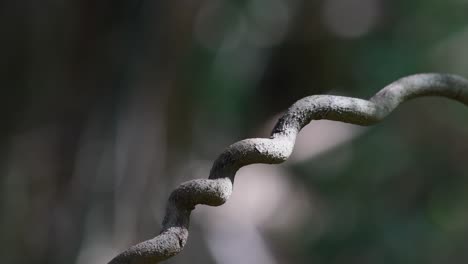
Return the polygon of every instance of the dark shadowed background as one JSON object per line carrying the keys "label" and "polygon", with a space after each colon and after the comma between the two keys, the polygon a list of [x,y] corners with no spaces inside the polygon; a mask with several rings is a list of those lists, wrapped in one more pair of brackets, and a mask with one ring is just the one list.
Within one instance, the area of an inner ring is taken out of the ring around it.
{"label": "dark shadowed background", "polygon": [[[248,137],[266,137],[280,114],[296,100],[309,95],[326,93],[368,98],[387,84],[403,76],[421,72],[450,72],[468,77],[468,0],[333,0],[311,1],[298,0],[104,1],[46,1],[4,1],[0,3],[0,254],[1,263],[74,264],[92,264],[105,263],[128,246],[153,237],[159,232],[167,197],[173,188],[185,180],[207,177],[212,162],[227,145]],[[410,102],[400,107],[381,124],[366,128],[327,121],[314,121],[300,134],[292,158],[282,165],[252,165],[240,170],[231,200],[218,209],[199,205],[192,215],[191,234],[185,250],[166,263],[268,264],[305,263],[329,264],[378,263],[468,263],[468,109],[461,104],[440,98],[424,98]]]}

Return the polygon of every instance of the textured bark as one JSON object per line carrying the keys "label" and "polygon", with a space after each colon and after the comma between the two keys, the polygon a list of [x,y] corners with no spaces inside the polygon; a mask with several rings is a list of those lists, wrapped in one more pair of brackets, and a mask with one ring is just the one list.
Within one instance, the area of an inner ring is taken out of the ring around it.
{"label": "textured bark", "polygon": [[224,204],[231,195],[235,176],[238,169],[244,166],[255,163],[276,164],[285,161],[290,155],[293,149],[296,137],[300,130],[312,120],[326,119],[367,126],[381,121],[401,103],[410,99],[423,96],[442,96],[458,101],[468,106],[468,81],[460,76],[441,74],[417,74],[400,79],[385,87],[369,100],[329,95],[318,95],[306,97],[298,101],[289,108],[287,112],[277,123],[273,130],[270,138],[256,138],[242,140],[230,146],[216,159],[210,172],[209,179],[197,179],[183,183],[171,193],[169,199],[161,233],[156,237],[133,246],[111,260],[108,264],[148,264],[158,263],[175,255],[182,250],[187,240],[190,214],[197,204],[216,206]]}

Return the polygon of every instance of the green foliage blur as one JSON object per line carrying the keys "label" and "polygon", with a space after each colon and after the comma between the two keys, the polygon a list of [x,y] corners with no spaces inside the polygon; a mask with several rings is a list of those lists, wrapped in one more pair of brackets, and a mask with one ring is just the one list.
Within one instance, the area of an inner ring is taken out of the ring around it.
{"label": "green foliage blur", "polygon": [[[165,202],[171,190],[183,181],[208,176],[209,165],[226,146],[244,138],[267,137],[273,121],[296,100],[309,95],[330,93],[367,99],[389,83],[404,76],[422,72],[448,72],[468,77],[468,1],[464,0],[349,0],[305,1],[301,0],[175,1],[83,1],[8,1],[0,4],[0,80],[2,89],[0,144],[0,258],[2,263],[64,264],[105,263],[126,247],[156,235],[163,217]],[[382,123],[369,128],[345,142],[297,162],[287,162],[278,168],[287,172],[289,184],[306,191],[302,199],[316,209],[302,212],[299,223],[285,229],[257,228],[271,257],[269,261],[256,263],[314,263],[335,264],[348,263],[468,263],[468,109],[464,105],[442,98],[423,98],[403,104]],[[166,263],[230,263],[226,257],[217,258],[202,220],[194,218],[189,242],[184,252]]]}

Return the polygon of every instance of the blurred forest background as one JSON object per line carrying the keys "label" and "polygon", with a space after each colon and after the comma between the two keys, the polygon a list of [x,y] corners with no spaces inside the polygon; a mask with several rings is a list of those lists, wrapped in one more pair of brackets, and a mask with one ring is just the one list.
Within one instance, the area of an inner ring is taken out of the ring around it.
{"label": "blurred forest background", "polygon": [[[309,95],[326,93],[368,98],[389,83],[406,75],[422,72],[449,72],[468,77],[468,0],[353,0],[125,1],[47,1],[1,1],[0,6],[1,145],[0,152],[0,257],[2,263],[75,264],[105,263],[128,246],[155,236],[159,231],[168,194],[181,182],[195,178],[206,178],[213,160],[229,144],[248,137],[267,137],[277,118],[296,100]],[[377,263],[468,263],[468,109],[461,104],[440,98],[423,98],[403,105],[381,124],[367,128],[327,121],[314,121],[301,133],[292,158],[282,165],[251,165],[239,171],[233,196],[226,205],[216,208],[198,206],[192,215],[191,235],[184,251],[166,263],[253,263],[257,264],[308,263],[328,264]]]}

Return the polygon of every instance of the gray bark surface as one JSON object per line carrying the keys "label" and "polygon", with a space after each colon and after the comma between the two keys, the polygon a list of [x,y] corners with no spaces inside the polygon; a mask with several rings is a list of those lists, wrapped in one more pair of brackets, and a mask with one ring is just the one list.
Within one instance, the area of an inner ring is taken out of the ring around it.
{"label": "gray bark surface", "polygon": [[440,96],[455,100],[468,106],[468,81],[460,76],[444,74],[417,74],[400,79],[385,87],[369,100],[338,96],[326,95],[317,95],[306,97],[293,104],[275,126],[270,138],[257,138],[247,139],[237,142],[226,148],[214,162],[208,179],[196,179],[183,183],[172,192],[169,198],[161,233],[154,238],[140,243],[131,247],[111,260],[108,264],[149,264],[158,263],[171,257],[182,251],[187,241],[190,216],[191,211],[199,204],[214,206],[220,206],[228,200],[232,192],[236,172],[242,167],[253,163],[275,164],[284,162],[292,153],[296,137],[301,129],[313,120],[327,119],[366,126],[380,122],[400,104],[411,99],[424,96]]}

